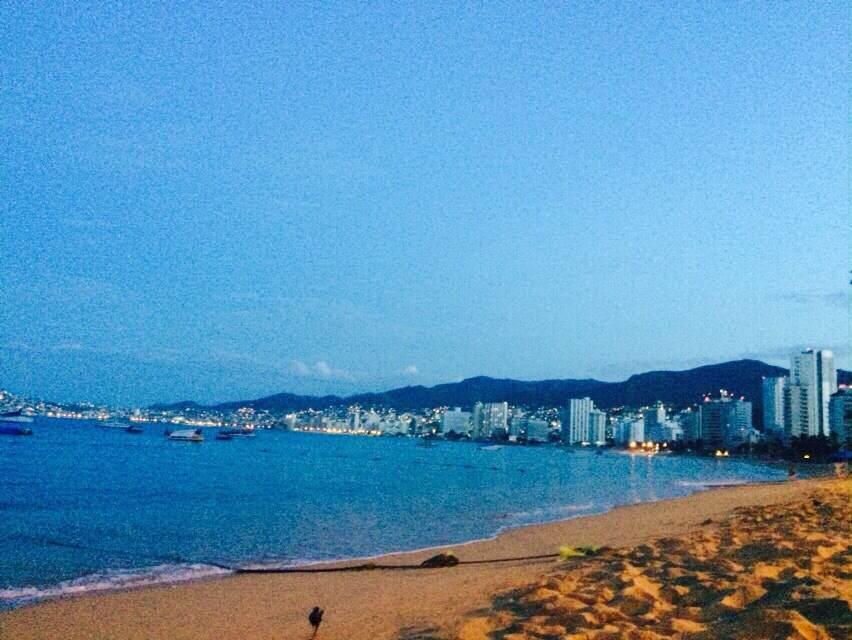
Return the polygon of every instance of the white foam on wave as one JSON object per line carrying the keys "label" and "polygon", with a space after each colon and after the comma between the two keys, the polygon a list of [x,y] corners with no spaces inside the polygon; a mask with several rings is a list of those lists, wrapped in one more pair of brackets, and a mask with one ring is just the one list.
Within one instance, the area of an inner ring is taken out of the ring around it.
{"label": "white foam on wave", "polygon": [[749,484],[749,481],[745,480],[706,480],[704,481],[677,481],[676,484],[680,486],[699,488],[706,488],[730,486],[737,486]]}
{"label": "white foam on wave", "polygon": [[18,605],[44,599],[80,595],[103,591],[128,589],[228,575],[234,572],[222,568],[199,563],[197,564],[166,564],[137,569],[109,570],[95,573],[47,587],[20,587],[0,589],[0,604]]}
{"label": "white foam on wave", "polygon": [[506,513],[502,516],[507,519],[518,520],[548,520],[577,513],[594,509],[593,503],[577,504],[572,504],[538,508],[527,511]]}

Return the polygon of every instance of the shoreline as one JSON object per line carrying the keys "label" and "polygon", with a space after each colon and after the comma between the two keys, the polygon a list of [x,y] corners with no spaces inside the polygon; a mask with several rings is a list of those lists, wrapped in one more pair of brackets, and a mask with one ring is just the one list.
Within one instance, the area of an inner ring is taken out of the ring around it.
{"label": "shoreline", "polygon": [[[439,552],[498,540],[504,534],[523,529],[559,524],[573,520],[598,517],[621,509],[682,499],[687,499],[701,493],[742,487],[787,484],[790,480],[764,480],[760,481],[739,481],[716,483],[694,482],[695,490],[683,496],[676,496],[625,504],[612,505],[600,511],[590,510],[586,512],[545,521],[510,525],[501,525],[493,535],[452,543],[425,546],[412,549],[383,552],[371,555],[329,560],[319,560],[280,566],[283,574],[289,569],[318,569],[335,568],[391,558],[403,559],[407,556],[420,555],[428,553],[432,555]],[[228,567],[224,565],[208,565],[234,571],[230,575],[214,576],[199,580],[227,578],[231,575],[239,575],[251,574],[251,571],[240,572],[238,567]],[[817,482],[829,479],[829,476],[798,479],[797,482]],[[244,567],[252,567],[254,563],[248,562]],[[310,571],[301,571],[301,573],[310,573]],[[269,565],[271,569],[277,565]]]}
{"label": "shoreline", "polygon": [[[268,637],[282,632],[282,628],[303,629],[305,611],[317,603],[329,610],[329,625],[349,638],[394,638],[396,630],[431,615],[443,621],[462,615],[474,605],[485,605],[492,594],[518,581],[532,580],[556,564],[538,560],[461,566],[453,569],[281,574],[233,574],[173,583],[89,593],[31,602],[0,614],[0,639],[8,629],[14,638],[85,637],[121,629],[121,637],[136,638],[164,636],[190,639],[244,637]],[[827,480],[811,479],[790,482],[767,481],[699,489],[686,496],[614,507],[601,514],[574,516],[544,523],[515,525],[489,538],[347,560],[313,563],[310,567],[341,567],[378,559],[388,563],[418,563],[437,552],[454,549],[461,560],[487,560],[556,552],[561,544],[604,544],[608,546],[632,545],[655,536],[684,533],[739,506],[784,502],[804,494]],[[187,606],[215,619],[230,613],[241,620],[240,625],[222,621],[215,634],[208,624],[186,625]],[[213,606],[216,602],[236,598],[241,604],[240,610]],[[376,610],[393,612],[392,621],[375,622]],[[275,612],[274,621],[262,613]],[[365,620],[364,611],[374,612]]]}
{"label": "shoreline", "polygon": [[[0,602],[0,617],[4,613],[57,601],[92,597],[162,587],[174,587],[261,573],[252,569],[282,569],[281,574],[292,573],[306,574],[316,571],[345,567],[390,559],[403,559],[408,556],[439,553],[482,543],[495,542],[504,534],[519,530],[557,524],[579,519],[597,517],[621,509],[687,498],[706,492],[742,487],[785,483],[789,481],[768,479],[755,481],[705,482],[698,481],[681,484],[692,488],[688,494],[638,502],[612,505],[596,511],[594,507],[588,510],[580,509],[578,514],[536,522],[502,525],[491,535],[451,543],[425,546],[412,549],[385,551],[370,555],[324,560],[308,560],[285,564],[248,561],[235,565],[200,560],[181,563],[160,563],[119,570],[107,569],[42,587],[12,587],[8,590],[32,591],[49,595],[22,596],[17,603],[12,599]],[[118,582],[98,588],[84,588],[86,582],[109,574],[130,584]],[[193,569],[199,574],[182,577],[157,577],[161,567],[170,567],[176,575]],[[811,481],[823,479],[822,477],[808,477],[798,481]],[[134,578],[140,579],[139,583],[133,583]]]}

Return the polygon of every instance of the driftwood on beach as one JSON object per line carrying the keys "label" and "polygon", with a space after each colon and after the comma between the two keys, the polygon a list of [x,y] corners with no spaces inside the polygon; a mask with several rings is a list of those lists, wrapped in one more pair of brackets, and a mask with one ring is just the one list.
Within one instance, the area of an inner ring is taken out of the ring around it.
{"label": "driftwood on beach", "polygon": [[232,571],[239,574],[282,574],[305,573],[328,573],[351,572],[381,570],[411,570],[445,568],[467,565],[476,565],[556,559],[560,557],[560,553],[554,553],[502,558],[460,561],[454,554],[441,553],[431,557],[418,564],[389,564],[367,563],[337,567],[327,567],[323,566],[311,567],[235,567],[212,563],[215,566]]}

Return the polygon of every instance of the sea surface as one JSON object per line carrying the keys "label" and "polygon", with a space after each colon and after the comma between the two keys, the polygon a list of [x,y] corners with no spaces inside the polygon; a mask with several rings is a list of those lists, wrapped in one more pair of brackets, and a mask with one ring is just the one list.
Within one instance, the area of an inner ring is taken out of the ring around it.
{"label": "sea surface", "polygon": [[427,449],[413,439],[365,437],[262,431],[255,438],[216,442],[214,429],[205,430],[204,444],[167,441],[163,425],[148,424],[140,435],[101,428],[94,422],[36,418],[31,437],[0,436],[0,609],[48,597],[227,574],[228,570],[210,565],[290,565],[452,544],[493,536],[504,528],[602,512],[615,506],[687,495],[709,485],[783,479],[784,470],[732,459],[707,459],[685,456],[633,456],[611,450],[600,456],[589,449],[567,451],[555,446],[511,446],[486,451],[469,442],[441,442]]}

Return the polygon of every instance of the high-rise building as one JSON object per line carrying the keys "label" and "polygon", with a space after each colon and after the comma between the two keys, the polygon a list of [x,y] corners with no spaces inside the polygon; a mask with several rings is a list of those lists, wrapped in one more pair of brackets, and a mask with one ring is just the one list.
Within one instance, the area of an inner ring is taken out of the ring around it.
{"label": "high-rise building", "polygon": [[762,424],[764,432],[767,436],[784,436],[784,424],[786,389],[789,381],[788,377],[769,377],[762,380],[762,394],[763,416]]}
{"label": "high-rise building", "polygon": [[473,427],[472,431],[474,439],[485,439],[506,434],[507,432],[509,412],[507,402],[489,403],[483,403],[477,402],[474,407],[473,415],[472,419],[473,423]]}
{"label": "high-rise building", "polygon": [[527,441],[532,442],[546,442],[549,440],[550,430],[550,424],[545,420],[529,418],[525,420],[525,432]]}
{"label": "high-rise building", "polygon": [[674,442],[682,440],[684,435],[684,432],[679,420],[673,419],[667,419],[662,424],[659,429],[661,437],[661,441],[666,442]]}
{"label": "high-rise building", "polygon": [[379,429],[383,434],[390,435],[404,435],[408,433],[409,425],[409,421],[398,418],[395,416],[391,416],[379,423]]}
{"label": "high-rise building", "polygon": [[361,416],[359,407],[355,407],[350,410],[348,424],[349,428],[353,431],[359,431],[361,427]]}
{"label": "high-rise building", "polygon": [[381,422],[381,417],[375,410],[370,410],[364,414],[362,420],[362,424],[366,429],[371,431],[378,429]]}
{"label": "high-rise building", "polygon": [[753,441],[752,407],[752,403],[744,400],[732,400],[730,403],[730,408],[728,412],[725,436],[725,442],[726,446],[733,446],[744,443]]}
{"label": "high-rise building", "polygon": [[443,434],[447,434],[453,432],[459,435],[466,435],[470,430],[470,424],[472,415],[471,412],[463,411],[458,406],[452,410],[448,410],[443,413],[441,419],[441,430]]}
{"label": "high-rise building", "polygon": [[471,420],[471,437],[474,439],[482,439],[482,434],[483,410],[484,404],[480,402],[476,402],[473,408]]}
{"label": "high-rise building", "polygon": [[630,415],[622,415],[616,422],[614,428],[614,438],[617,443],[623,445],[628,445],[631,443],[641,443],[645,441],[644,426],[644,418],[640,416]]}
{"label": "high-rise building", "polygon": [[806,436],[828,436],[830,431],[829,418],[829,404],[831,395],[837,391],[837,375],[832,352],[827,350],[809,350],[794,354],[791,358],[790,379],[785,392],[785,419],[784,430],[786,438]]}
{"label": "high-rise building", "polygon": [[666,410],[663,404],[658,402],[654,407],[647,409],[643,411],[645,435],[646,440],[659,442],[664,440],[663,425],[666,419]]}
{"label": "high-rise building", "polygon": [[515,439],[522,436],[526,427],[527,419],[523,410],[517,407],[511,412],[508,427],[508,433],[511,439]]}
{"label": "high-rise building", "polygon": [[708,401],[702,404],[700,408],[701,431],[702,435],[701,441],[705,447],[722,447],[724,442],[726,403],[721,400],[716,401]]}
{"label": "high-rise building", "polygon": [[595,410],[595,406],[593,402],[589,397],[580,399],[576,398],[570,400],[567,408],[563,411],[562,428],[562,439],[565,444],[573,444],[589,442],[589,423],[591,411]]}
{"label": "high-rise building", "polygon": [[605,412],[595,409],[593,409],[589,414],[589,434],[588,441],[594,444],[605,444],[606,440],[606,435],[607,417]]}
{"label": "high-rise building", "polygon": [[837,442],[840,446],[848,449],[852,449],[852,388],[844,388],[832,395],[830,401],[830,423],[831,435],[836,438]]}
{"label": "high-rise building", "polygon": [[789,384],[785,387],[784,413],[784,440],[794,437],[816,433],[816,420],[812,413],[815,405],[813,395],[814,389],[808,386]]}
{"label": "high-rise building", "polygon": [[490,436],[501,435],[505,435],[508,430],[509,410],[507,401],[497,403],[488,403],[486,406],[486,415]]}
{"label": "high-rise building", "polygon": [[729,446],[746,441],[751,437],[752,423],[752,406],[750,402],[723,397],[721,399],[705,402],[700,406],[701,440],[704,446],[708,448],[716,448]]}
{"label": "high-rise building", "polygon": [[688,442],[695,442],[702,439],[701,428],[700,411],[688,408],[677,414],[677,419],[683,433],[683,438]]}

